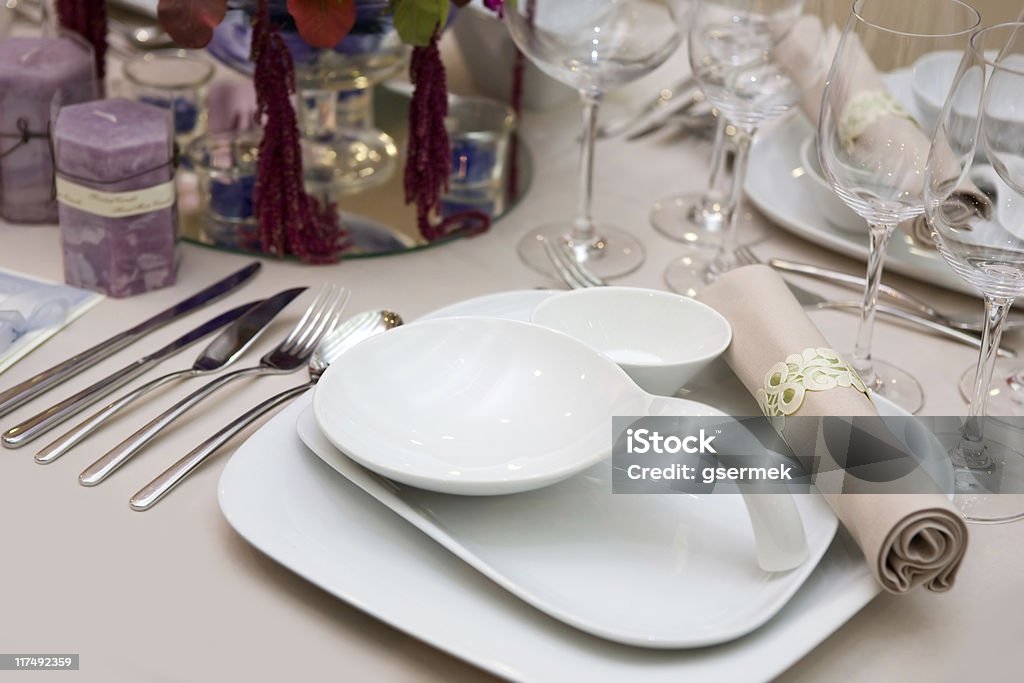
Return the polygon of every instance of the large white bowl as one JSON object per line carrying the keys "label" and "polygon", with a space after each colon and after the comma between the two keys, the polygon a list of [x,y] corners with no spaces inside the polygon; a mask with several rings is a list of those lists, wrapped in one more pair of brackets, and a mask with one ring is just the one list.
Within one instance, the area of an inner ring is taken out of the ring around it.
{"label": "large white bowl", "polygon": [[730,345],[732,334],[731,327],[725,318],[711,307],[687,297],[658,290],[624,287],[599,287],[565,292],[540,302],[532,314],[532,322],[564,333],[576,338],[615,361],[641,387],[650,393],[666,396],[674,395],[682,386]]}
{"label": "large white bowl", "polygon": [[682,416],[724,415],[709,406],[682,399],[655,397],[643,392],[613,362],[572,337],[529,323],[470,317],[420,321],[361,342],[334,362],[317,383],[313,403],[317,424],[331,442],[353,460],[386,477],[418,488],[461,495],[497,495],[531,490],[562,481],[610,456],[613,442],[611,430],[613,416],[666,414]]}

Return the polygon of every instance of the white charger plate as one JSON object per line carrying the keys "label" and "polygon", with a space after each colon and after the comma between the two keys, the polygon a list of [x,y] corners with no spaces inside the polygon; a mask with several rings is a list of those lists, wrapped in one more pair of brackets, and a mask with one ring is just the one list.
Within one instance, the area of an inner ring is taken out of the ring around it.
{"label": "white charger plate", "polygon": [[[219,482],[219,504],[228,522],[248,542],[295,573],[333,595],[407,633],[483,669],[512,680],[614,682],[643,679],[646,683],[701,683],[773,678],[801,658],[868,603],[879,591],[859,550],[842,531],[802,588],[767,625],[732,643],[702,649],[657,651],[617,644],[583,633],[540,612],[491,581],[337,473],[304,446],[295,431],[296,420],[311,403],[310,393],[274,417],[232,455]],[[675,608],[688,609],[681,601]]]}
{"label": "white charger plate", "polygon": [[[814,135],[814,131],[804,116],[797,114],[764,131],[752,149],[745,189],[746,197],[773,223],[811,242],[866,263],[868,255],[868,234],[845,231],[836,227],[819,209],[809,194],[818,190],[803,171],[799,147],[807,137]],[[935,250],[922,249],[914,245],[908,236],[898,230],[890,241],[885,264],[887,270],[974,296],[978,293],[955,273]],[[916,110],[911,89],[912,75],[908,72],[885,78],[891,90],[912,115]]]}
{"label": "white charger plate", "polygon": [[[261,551],[324,590],[411,635],[493,673],[514,680],[549,681],[576,680],[600,681],[643,680],[653,683],[730,681],[773,678],[796,662],[867,604],[879,591],[860,550],[842,529],[805,583],[771,621],[746,636],[726,644],[698,649],[653,651],[609,642],[552,619],[513,596],[397,515],[384,513],[379,503],[310,452],[296,435],[296,422],[313,400],[309,393],[267,423],[235,452],[221,476],[218,494],[222,513],[237,532]],[[442,309],[426,317],[461,314],[506,316],[523,320],[537,303],[555,292],[525,291],[480,297]],[[693,386],[697,394],[734,414],[749,412],[757,406],[723,363],[713,363]],[[878,406],[885,415],[909,416],[881,398]]]}

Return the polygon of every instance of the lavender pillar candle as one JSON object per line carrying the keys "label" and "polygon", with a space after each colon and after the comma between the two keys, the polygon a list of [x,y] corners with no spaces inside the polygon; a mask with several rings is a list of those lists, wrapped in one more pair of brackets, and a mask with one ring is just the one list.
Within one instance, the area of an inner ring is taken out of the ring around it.
{"label": "lavender pillar candle", "polygon": [[54,131],[60,221],[64,255],[65,278],[69,284],[98,290],[118,298],[174,284],[176,274],[177,216],[174,193],[172,153],[174,130],[167,110],[122,98],[78,104],[61,109],[57,116]]}
{"label": "lavender pillar candle", "polygon": [[91,99],[96,96],[93,56],[88,46],[81,41],[68,37],[43,38],[22,37],[0,40],[0,214],[8,221],[19,223],[57,222],[57,205],[53,195],[53,169],[50,145],[48,138],[51,108],[56,95],[60,94],[63,102]]}

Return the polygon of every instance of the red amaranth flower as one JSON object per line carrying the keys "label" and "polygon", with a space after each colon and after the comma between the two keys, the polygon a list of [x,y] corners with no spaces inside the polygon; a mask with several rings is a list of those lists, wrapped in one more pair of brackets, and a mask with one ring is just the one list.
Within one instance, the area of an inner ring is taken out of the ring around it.
{"label": "red amaranth flower", "polygon": [[294,66],[289,52],[282,38],[270,21],[268,0],[260,0],[254,23],[251,58],[255,65],[254,80],[259,114],[264,121],[264,131],[259,152],[257,183],[254,199],[254,207],[259,223],[259,232],[264,251],[279,256],[291,252],[307,263],[328,263],[337,261],[347,244],[347,235],[340,225],[335,204],[322,205],[305,191],[299,132],[291,97],[295,90]]}
{"label": "red amaranth flower", "polygon": [[56,6],[59,23],[61,27],[79,34],[93,46],[96,64],[96,73],[98,81],[102,83],[105,76],[105,59],[107,48],[107,18],[105,0],[57,0]]}

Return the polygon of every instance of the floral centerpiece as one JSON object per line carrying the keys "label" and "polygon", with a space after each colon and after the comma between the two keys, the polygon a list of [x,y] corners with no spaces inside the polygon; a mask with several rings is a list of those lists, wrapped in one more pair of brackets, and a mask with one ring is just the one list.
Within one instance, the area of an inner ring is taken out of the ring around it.
{"label": "floral centerpiece", "polygon": [[[295,92],[295,74],[292,54],[271,18],[271,9],[285,4],[284,0],[259,0],[253,16],[253,37],[250,57],[255,66],[253,80],[264,131],[259,153],[259,167],[254,203],[264,250],[275,255],[290,253],[309,263],[335,262],[348,242],[335,207],[323,205],[305,191],[297,116],[291,99]],[[451,221],[434,222],[449,175],[450,158],[444,120],[447,113],[448,94],[444,68],[438,49],[438,38],[453,4],[464,7],[468,0],[289,0],[285,5],[303,41],[314,48],[330,49],[342,41],[355,25],[358,6],[385,5],[402,40],[413,47],[409,73],[415,89],[409,113],[410,119],[405,180],[405,201],[416,205],[419,228],[426,240],[437,240],[463,224]],[[229,8],[229,0],[158,0],[158,17],[162,26],[180,46],[191,48],[205,48]],[[63,27],[79,33],[94,44],[101,76],[105,52],[106,17],[103,0],[57,0],[58,17]],[[487,7],[500,13],[503,0],[483,0]],[[474,221],[475,229],[486,229],[488,221]]]}

